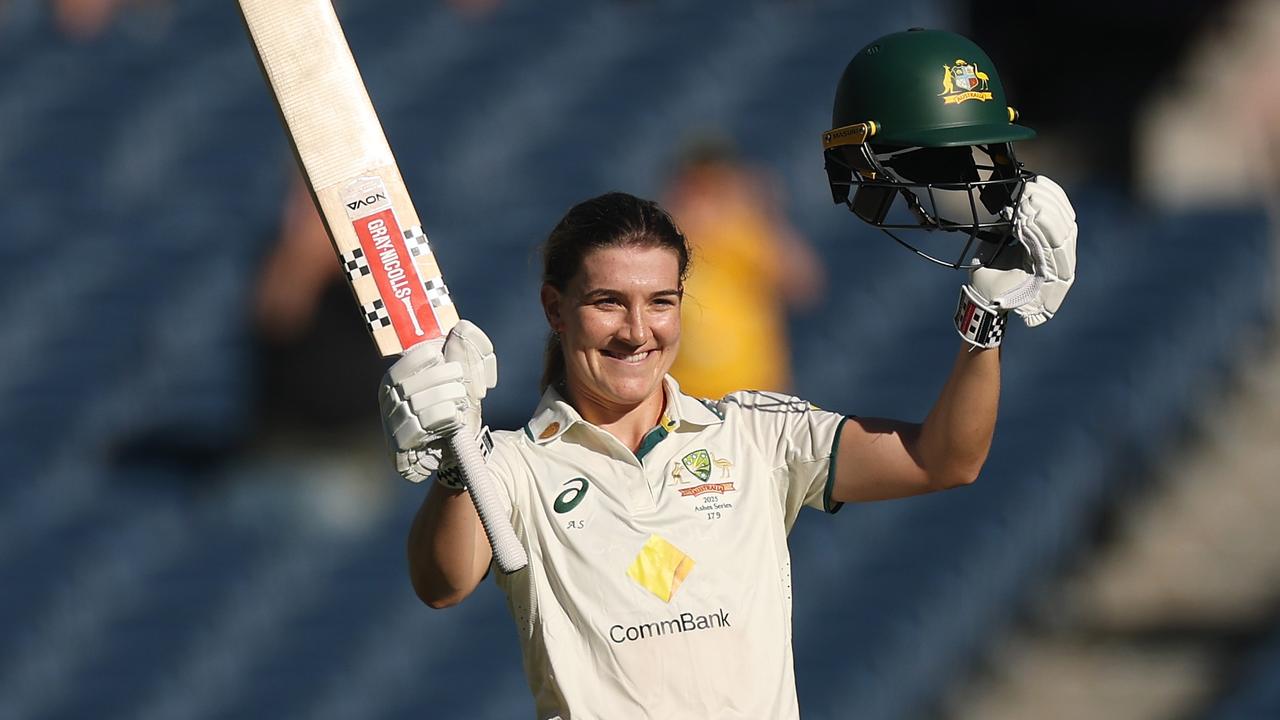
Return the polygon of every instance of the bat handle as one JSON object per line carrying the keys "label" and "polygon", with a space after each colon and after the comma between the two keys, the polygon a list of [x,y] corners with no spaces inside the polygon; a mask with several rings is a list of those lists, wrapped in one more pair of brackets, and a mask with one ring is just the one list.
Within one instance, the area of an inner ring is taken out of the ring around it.
{"label": "bat handle", "polygon": [[526,552],[516,535],[504,510],[492,477],[476,443],[469,439],[475,436],[466,427],[450,436],[450,443],[462,470],[463,479],[490,543],[494,557],[499,568],[506,575],[525,568],[528,563]]}

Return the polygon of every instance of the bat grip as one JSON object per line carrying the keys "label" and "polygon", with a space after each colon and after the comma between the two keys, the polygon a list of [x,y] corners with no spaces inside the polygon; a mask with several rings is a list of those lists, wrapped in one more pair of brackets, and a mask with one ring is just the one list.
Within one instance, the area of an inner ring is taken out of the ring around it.
{"label": "bat grip", "polygon": [[500,570],[507,575],[522,569],[528,565],[526,552],[517,537],[504,510],[492,477],[476,443],[470,439],[475,436],[467,427],[451,435],[449,442],[462,470],[463,479],[492,548],[493,555]]}

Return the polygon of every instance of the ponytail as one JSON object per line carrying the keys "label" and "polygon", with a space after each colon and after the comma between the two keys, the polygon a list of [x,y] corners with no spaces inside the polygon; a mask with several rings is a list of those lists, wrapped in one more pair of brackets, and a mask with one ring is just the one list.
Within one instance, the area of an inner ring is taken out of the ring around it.
{"label": "ponytail", "polygon": [[548,336],[544,352],[544,368],[540,383],[540,392],[544,394],[548,387],[563,385],[565,378],[565,361],[560,339],[558,333],[552,332]]}

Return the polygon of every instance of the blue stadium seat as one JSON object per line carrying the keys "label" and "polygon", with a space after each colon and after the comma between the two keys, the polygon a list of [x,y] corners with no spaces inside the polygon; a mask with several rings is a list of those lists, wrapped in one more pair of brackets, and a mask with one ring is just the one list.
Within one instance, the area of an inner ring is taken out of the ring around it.
{"label": "blue stadium seat", "polygon": [[1280,687],[1275,680],[1280,670],[1280,629],[1274,629],[1257,649],[1252,651],[1240,669],[1234,674],[1233,681],[1225,693],[1202,714],[1203,720],[1251,720],[1280,716]]}

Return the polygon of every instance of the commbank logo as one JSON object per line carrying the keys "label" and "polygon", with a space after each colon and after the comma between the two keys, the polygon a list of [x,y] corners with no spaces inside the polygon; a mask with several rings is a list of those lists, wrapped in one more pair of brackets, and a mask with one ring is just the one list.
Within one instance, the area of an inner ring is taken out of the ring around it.
{"label": "commbank logo", "polygon": [[687,611],[671,618],[628,626],[616,624],[610,627],[609,634],[610,640],[616,644],[620,644],[664,635],[717,628],[729,628],[731,624],[728,611],[721,608],[714,612],[703,615],[696,615]]}
{"label": "commbank logo", "polygon": [[646,541],[627,570],[627,575],[640,585],[665,602],[669,602],[696,564],[693,559],[671,543],[657,534],[653,534]]}

